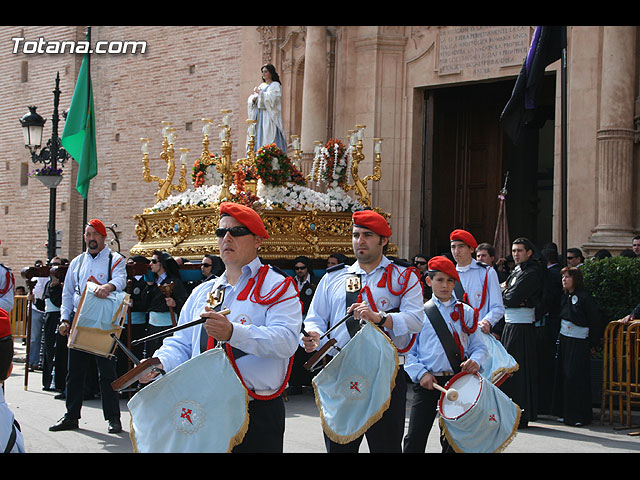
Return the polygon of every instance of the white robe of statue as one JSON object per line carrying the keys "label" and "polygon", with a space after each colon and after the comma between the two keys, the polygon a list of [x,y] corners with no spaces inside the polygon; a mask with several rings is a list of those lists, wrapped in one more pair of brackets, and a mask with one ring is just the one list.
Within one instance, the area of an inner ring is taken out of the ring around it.
{"label": "white robe of statue", "polygon": [[282,92],[280,83],[276,81],[268,83],[261,83],[257,91],[248,97],[248,118],[256,120],[255,131],[255,150],[258,150],[261,146],[275,143],[285,154],[287,150],[287,144],[285,139],[282,118],[282,103],[281,105]]}

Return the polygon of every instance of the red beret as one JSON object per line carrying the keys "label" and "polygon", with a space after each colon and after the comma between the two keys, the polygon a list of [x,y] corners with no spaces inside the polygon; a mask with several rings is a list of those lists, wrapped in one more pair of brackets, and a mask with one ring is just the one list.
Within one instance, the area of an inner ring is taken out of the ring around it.
{"label": "red beret", "polygon": [[457,229],[450,233],[450,241],[458,240],[463,242],[473,249],[477,247],[478,243],[471,233],[461,229]]}
{"label": "red beret", "polygon": [[384,217],[372,210],[355,211],[352,216],[354,226],[365,227],[382,236],[389,237],[392,235],[392,231]]}
{"label": "red beret", "polygon": [[220,214],[228,214],[245,226],[255,235],[268,239],[269,237],[262,220],[256,211],[249,207],[243,205],[230,202],[224,202],[220,204]]}
{"label": "red beret", "polygon": [[0,338],[3,338],[12,335],[10,321],[8,312],[0,307]]}
{"label": "red beret", "polygon": [[428,271],[439,271],[444,273],[456,279],[456,281],[460,282],[459,276],[455,266],[452,261],[447,258],[443,256],[435,256],[429,260],[428,265]]}
{"label": "red beret", "polygon": [[92,226],[99,234],[106,237],[107,234],[105,226],[102,221],[101,221],[97,219],[93,219],[89,220],[88,225]]}

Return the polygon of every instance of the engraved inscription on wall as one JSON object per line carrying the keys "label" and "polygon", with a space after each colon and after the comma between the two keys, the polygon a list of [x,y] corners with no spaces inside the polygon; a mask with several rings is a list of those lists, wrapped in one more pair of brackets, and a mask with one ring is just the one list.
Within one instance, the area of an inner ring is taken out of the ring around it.
{"label": "engraved inscription on wall", "polygon": [[458,26],[442,28],[439,33],[438,74],[443,75],[463,72],[477,75],[481,75],[489,73],[497,68],[522,64],[529,47],[529,37],[530,27],[526,26]]}

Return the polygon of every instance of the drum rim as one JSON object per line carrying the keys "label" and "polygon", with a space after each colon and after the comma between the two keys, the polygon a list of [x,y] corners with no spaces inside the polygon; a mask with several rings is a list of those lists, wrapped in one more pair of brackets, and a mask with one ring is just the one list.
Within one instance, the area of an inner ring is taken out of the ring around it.
{"label": "drum rim", "polygon": [[445,397],[445,393],[441,393],[440,398],[438,402],[438,410],[442,418],[449,420],[456,420],[461,418],[474,408],[477,404],[479,400],[483,390],[484,386],[484,380],[482,376],[477,373],[461,372],[453,376],[446,384],[444,388],[447,389],[457,380],[462,377],[466,375],[470,375],[474,376],[479,379],[480,387],[476,397],[470,406],[470,407],[460,414],[454,417],[450,417],[443,414],[442,404]]}

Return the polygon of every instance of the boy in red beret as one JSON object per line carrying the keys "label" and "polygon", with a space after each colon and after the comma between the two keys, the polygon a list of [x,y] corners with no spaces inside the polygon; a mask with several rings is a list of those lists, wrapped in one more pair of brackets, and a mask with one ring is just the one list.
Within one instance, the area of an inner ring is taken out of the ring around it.
{"label": "boy in red beret", "polygon": [[481,330],[485,333],[489,333],[493,327],[504,317],[504,307],[502,299],[502,293],[496,271],[487,264],[474,260],[473,254],[478,245],[476,240],[472,234],[462,229],[457,229],[450,233],[450,246],[452,255],[456,262],[456,267],[460,280],[456,286],[455,293],[457,298],[471,306],[475,312],[475,317]]}
{"label": "boy in red beret", "polygon": [[[479,338],[480,332],[473,320],[474,312],[472,308],[465,304],[456,300],[453,294],[454,287],[459,277],[453,262],[443,256],[435,256],[428,263],[428,274],[427,281],[433,292],[433,296],[425,305],[425,320],[418,336],[407,357],[405,371],[414,383],[414,393],[410,416],[408,431],[404,439],[404,453],[424,453],[429,433],[435,419],[440,392],[434,388],[433,383],[443,386],[458,372],[477,373],[489,354],[485,343]],[[442,434],[440,438],[443,453],[450,448]],[[446,333],[439,334],[440,328]]]}
{"label": "boy in red beret", "polygon": [[9,315],[6,310],[0,308],[0,452],[9,453],[25,453],[23,437],[18,424],[4,397],[4,383],[10,376],[12,369],[12,361],[14,350]]}

